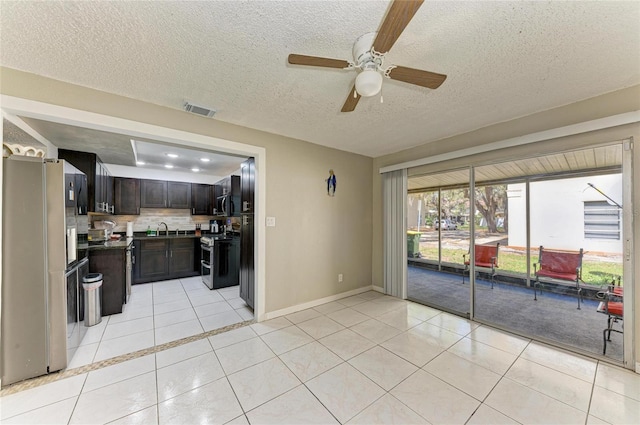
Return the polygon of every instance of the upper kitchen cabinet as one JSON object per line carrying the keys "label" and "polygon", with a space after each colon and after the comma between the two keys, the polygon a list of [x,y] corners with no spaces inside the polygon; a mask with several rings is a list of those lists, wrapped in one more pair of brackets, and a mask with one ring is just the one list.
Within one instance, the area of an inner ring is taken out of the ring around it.
{"label": "upper kitchen cabinet", "polygon": [[139,179],[131,178],[114,177],[114,197],[115,215],[140,215],[140,203],[141,187]]}
{"label": "upper kitchen cabinet", "polygon": [[145,208],[162,208],[185,209],[191,208],[191,183],[183,182],[178,182],[155,180],[141,180],[140,187],[140,207]]}
{"label": "upper kitchen cabinet", "polygon": [[255,180],[255,162],[254,158],[250,158],[241,164],[241,197],[240,214],[250,214],[254,213],[254,202]]}
{"label": "upper kitchen cabinet", "polygon": [[108,170],[97,155],[93,153],[84,152],[62,149],[58,149],[58,158],[67,161],[85,174],[87,178],[87,212],[110,213],[114,213],[113,202],[113,179]]}
{"label": "upper kitchen cabinet", "polygon": [[184,209],[191,208],[191,183],[185,182],[176,182],[168,181],[167,184],[167,203],[169,208],[180,209]]}
{"label": "upper kitchen cabinet", "polygon": [[140,207],[145,208],[167,208],[167,182],[159,180],[149,180],[143,179],[141,181]]}
{"label": "upper kitchen cabinet", "polygon": [[88,194],[88,187],[87,176],[83,174],[75,174],[75,182],[77,197],[77,206],[79,215],[86,215],[88,212],[89,199]]}
{"label": "upper kitchen cabinet", "polygon": [[212,186],[207,184],[191,183],[191,215],[213,215],[211,198],[212,190]]}

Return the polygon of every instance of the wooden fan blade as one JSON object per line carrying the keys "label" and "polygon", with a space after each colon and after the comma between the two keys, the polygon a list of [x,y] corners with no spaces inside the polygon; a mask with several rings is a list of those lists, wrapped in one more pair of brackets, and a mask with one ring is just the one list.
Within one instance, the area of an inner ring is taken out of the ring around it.
{"label": "wooden fan blade", "polygon": [[432,89],[436,89],[444,82],[447,77],[446,75],[401,66],[397,66],[390,71],[389,76],[392,79]]}
{"label": "wooden fan blade", "polygon": [[334,68],[345,68],[349,66],[348,62],[344,60],[302,55],[295,54],[289,54],[288,59],[289,64],[302,65],[323,67]]}
{"label": "wooden fan blade", "polygon": [[389,51],[425,0],[394,0],[378,31],[376,38],[373,43],[374,50],[383,54]]}
{"label": "wooden fan blade", "polygon": [[[355,88],[355,83],[347,98],[341,110],[341,112],[350,112],[354,110],[361,96],[357,94]],[[354,97],[354,93],[356,93],[356,97]]]}

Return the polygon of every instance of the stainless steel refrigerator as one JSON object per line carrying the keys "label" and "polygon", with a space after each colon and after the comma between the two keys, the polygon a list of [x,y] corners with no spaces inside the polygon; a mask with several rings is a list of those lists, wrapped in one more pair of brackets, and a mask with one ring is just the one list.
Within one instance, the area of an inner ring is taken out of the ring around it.
{"label": "stainless steel refrigerator", "polygon": [[[2,298],[0,344],[0,370],[3,386],[19,381],[63,369],[67,367],[69,346],[78,346],[83,334],[80,330],[81,322],[81,285],[78,281],[82,270],[88,271],[85,248],[79,242],[86,241],[88,223],[86,215],[79,215],[77,201],[84,174],[66,162],[14,155],[3,159],[2,254]],[[75,273],[76,279],[70,279]]]}

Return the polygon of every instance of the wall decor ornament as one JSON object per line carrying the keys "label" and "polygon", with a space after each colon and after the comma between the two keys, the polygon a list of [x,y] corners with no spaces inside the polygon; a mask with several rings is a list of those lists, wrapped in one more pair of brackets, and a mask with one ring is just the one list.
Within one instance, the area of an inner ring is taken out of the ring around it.
{"label": "wall decor ornament", "polygon": [[7,157],[13,155],[18,155],[36,157],[45,157],[45,151],[41,149],[34,147],[17,144],[12,144],[3,142],[3,157]]}
{"label": "wall decor ornament", "polygon": [[335,196],[336,184],[336,177],[332,168],[329,171],[329,178],[326,180],[327,184],[327,194],[330,196]]}

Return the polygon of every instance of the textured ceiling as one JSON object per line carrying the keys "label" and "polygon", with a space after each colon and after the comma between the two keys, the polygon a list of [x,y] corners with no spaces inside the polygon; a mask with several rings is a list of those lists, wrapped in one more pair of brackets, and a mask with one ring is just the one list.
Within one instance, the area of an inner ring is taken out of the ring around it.
{"label": "textured ceiling", "polygon": [[374,157],[573,102],[640,83],[640,2],[464,2],[442,1],[425,2],[387,56],[386,64],[395,64],[447,74],[448,78],[437,91],[386,79],[383,86],[384,104],[377,97],[361,99],[354,113],[339,112],[356,77],[353,71],[287,65],[287,54],[296,53],[351,60],[352,43],[359,35],[377,30],[388,8],[389,1],[339,1],[80,2],[1,1],[0,65],[178,109],[186,99],[218,110],[214,119],[276,133]]}
{"label": "textured ceiling", "polygon": [[28,146],[44,150],[45,146],[24,131],[12,122],[4,118],[3,117],[2,141],[3,143],[12,144],[16,144],[24,146]]}

